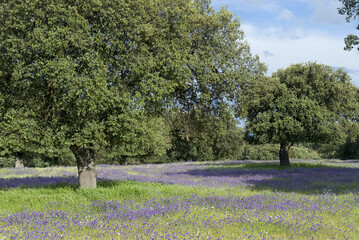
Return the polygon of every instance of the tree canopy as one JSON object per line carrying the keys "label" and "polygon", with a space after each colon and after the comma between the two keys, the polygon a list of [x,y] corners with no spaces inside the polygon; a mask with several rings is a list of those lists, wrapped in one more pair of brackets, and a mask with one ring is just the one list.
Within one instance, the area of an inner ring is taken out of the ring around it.
{"label": "tree canopy", "polygon": [[334,138],[343,121],[352,119],[356,116],[358,109],[358,90],[351,82],[350,78],[347,73],[340,69],[335,72],[331,67],[315,63],[308,63],[304,64],[294,64],[285,69],[281,69],[274,73],[272,77],[263,77],[256,80],[249,84],[243,89],[241,114],[247,119],[246,128],[249,133],[257,142],[264,143],[277,143],[281,144],[280,151],[280,164],[285,166],[289,164],[289,149],[294,143],[303,142],[322,142],[329,138]]}
{"label": "tree canopy", "polygon": [[[343,3],[341,4],[344,5],[340,8],[338,8],[338,10],[339,14],[344,15],[346,15],[346,19],[348,23],[352,20],[356,20],[359,16],[359,1],[355,0],[338,0]],[[358,45],[358,52],[359,50],[359,36],[351,34],[345,38],[345,41],[346,45],[345,50],[351,50],[355,47],[354,46]],[[359,30],[359,23],[355,29]]]}
{"label": "tree canopy", "polygon": [[[95,150],[101,147],[125,146],[129,143],[162,143],[147,127],[153,126],[153,120],[166,109],[176,108],[182,111],[204,111],[217,116],[229,113],[237,101],[241,81],[263,73],[264,68],[257,57],[252,56],[248,45],[244,40],[239,21],[225,8],[215,11],[208,0],[158,0],[154,1],[102,0],[56,0],[5,0],[0,3],[0,74],[1,95],[0,100],[3,114],[24,109],[25,113],[21,115],[28,121],[34,121],[41,139],[40,144],[68,146],[76,157],[79,175],[80,187],[96,187]],[[140,150],[143,155],[147,150],[151,152],[154,148],[146,147]],[[7,134],[7,130],[14,127],[8,126],[1,135]]]}

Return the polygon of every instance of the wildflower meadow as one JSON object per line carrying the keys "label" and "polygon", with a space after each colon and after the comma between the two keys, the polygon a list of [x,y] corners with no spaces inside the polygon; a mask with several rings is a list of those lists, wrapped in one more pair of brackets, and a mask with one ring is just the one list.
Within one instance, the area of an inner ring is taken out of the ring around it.
{"label": "wildflower meadow", "polygon": [[76,167],[29,168],[22,169],[8,168],[0,169],[0,239],[356,239],[359,234],[359,196],[358,191],[359,175],[358,162],[339,161],[315,162],[296,160],[290,168],[280,168],[277,162],[241,161],[195,162],[134,166],[98,165],[98,189],[78,189]]}

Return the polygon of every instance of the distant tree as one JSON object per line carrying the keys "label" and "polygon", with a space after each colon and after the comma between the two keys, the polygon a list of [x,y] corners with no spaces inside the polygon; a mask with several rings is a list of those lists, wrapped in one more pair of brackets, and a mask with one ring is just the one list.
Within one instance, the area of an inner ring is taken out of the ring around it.
{"label": "distant tree", "polygon": [[[120,127],[128,130],[118,136],[114,136],[110,144],[103,146],[102,153],[111,162],[117,162],[122,165],[126,164],[128,158],[142,158],[156,156],[164,156],[170,147],[170,143],[169,128],[163,117],[150,117],[146,116],[141,112],[132,112],[131,121],[123,121],[122,123],[128,125]],[[133,114],[137,114],[136,118]]]}
{"label": "distant tree", "polygon": [[[6,63],[0,64],[0,156],[6,157],[15,158],[14,166],[17,168],[24,168],[24,155],[36,153],[40,150],[41,135],[41,130],[37,124],[34,113],[29,106],[34,102],[30,101],[23,101],[24,93],[23,86],[16,85],[12,85],[11,80],[7,74],[7,67]],[[13,96],[17,94],[17,99]]]}
{"label": "distant tree", "polygon": [[[338,9],[339,14],[344,15],[346,15],[346,19],[348,23],[352,20],[356,20],[359,16],[359,1],[355,0],[339,0],[343,5],[342,7]],[[352,50],[354,46],[359,45],[359,36],[350,34],[352,35],[348,35],[345,39],[345,43],[346,45],[345,50]],[[359,30],[359,23],[356,28]],[[357,47],[358,51],[359,51],[359,46]]]}
{"label": "distant tree", "polygon": [[279,154],[281,166],[289,166],[289,149],[294,143],[303,142],[323,142],[335,136],[341,123],[348,120],[357,115],[358,107],[358,100],[357,96],[358,90],[351,82],[350,78],[347,73],[342,70],[334,71],[331,67],[314,63],[309,63],[305,64],[294,64],[285,69],[278,70],[272,77],[264,77],[252,82],[243,88],[242,103],[242,116],[246,116],[247,122],[246,129],[258,143],[280,143],[280,149]]}
{"label": "distant tree", "polygon": [[245,132],[243,128],[237,125],[238,124],[234,119],[228,121],[226,126],[225,131],[220,134],[215,138],[214,143],[213,151],[216,159],[220,160],[229,159],[242,159],[245,145]]}
{"label": "distant tree", "polygon": [[359,159],[359,124],[358,122],[354,122],[348,125],[346,129],[347,130],[346,141],[339,147],[341,148],[339,152],[340,153],[339,157],[342,159]]}
{"label": "distant tree", "polygon": [[185,160],[210,160],[216,158],[218,151],[214,149],[214,144],[219,144],[216,139],[226,133],[228,120],[233,118],[233,112],[240,104],[238,100],[241,93],[241,86],[255,76],[264,74],[265,67],[259,60],[257,56],[252,56],[249,45],[243,40],[244,36],[239,19],[233,17],[232,13],[223,8],[216,12],[210,5],[210,1],[195,1],[200,11],[201,15],[195,23],[195,30],[191,35],[191,47],[188,64],[189,73],[186,84],[178,86],[174,94],[174,105],[172,109],[175,113],[175,117],[170,120],[171,126],[173,145],[169,152],[170,157]]}
{"label": "distant tree", "polygon": [[168,157],[174,161],[201,161],[231,159],[238,159],[241,155],[243,151],[244,139],[244,132],[242,128],[237,125],[238,123],[233,116],[217,117],[202,111],[197,112],[193,111],[189,113],[179,112],[171,113],[167,119],[169,123],[171,131],[171,138],[172,142],[171,147],[168,152]]}
{"label": "distant tree", "polygon": [[36,124],[41,130],[45,142],[49,141],[70,148],[76,158],[81,188],[95,188],[96,184],[95,151],[106,146],[113,146],[133,141],[150,144],[152,138],[141,134],[132,123],[141,120],[141,115],[149,118],[158,116],[166,109],[174,106],[186,112],[192,109],[198,109],[216,114],[230,111],[230,102],[237,100],[239,82],[255,74],[261,74],[264,66],[258,62],[258,58],[251,55],[249,47],[244,41],[239,21],[226,9],[215,11],[209,6],[210,0],[163,0],[155,1],[99,0],[95,1],[57,0],[5,0],[0,3],[0,85],[5,84],[7,89],[11,90],[10,99],[8,108],[16,109],[26,103],[26,109],[35,115]]}
{"label": "distant tree", "polygon": [[40,151],[40,145],[41,137],[40,130],[37,125],[37,123],[30,114],[23,109],[8,109],[3,115],[0,124],[0,156],[9,157],[15,157],[15,162],[14,164],[16,168],[24,168],[24,156],[29,153],[31,154],[36,153]]}
{"label": "distant tree", "polygon": [[197,161],[214,160],[215,156],[213,150],[215,139],[225,132],[224,120],[203,111],[195,110],[186,112],[184,111],[172,112],[167,117],[167,122],[169,123],[171,131],[171,138],[172,142],[171,147],[168,152],[169,157],[175,161]]}

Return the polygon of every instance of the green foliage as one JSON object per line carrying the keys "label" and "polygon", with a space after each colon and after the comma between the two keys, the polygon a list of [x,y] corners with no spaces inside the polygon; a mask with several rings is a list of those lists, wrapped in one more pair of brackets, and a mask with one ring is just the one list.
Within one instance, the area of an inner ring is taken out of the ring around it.
{"label": "green foliage", "polygon": [[213,149],[215,157],[215,159],[220,160],[231,159],[233,160],[242,158],[245,144],[245,130],[241,127],[237,126],[235,122],[230,121],[227,126],[227,130],[215,138],[214,143]]}
{"label": "green foliage", "polygon": [[321,155],[313,149],[301,146],[292,146],[289,153],[292,159],[303,159],[314,160],[318,160],[322,159]]}
{"label": "green foliage", "polygon": [[16,152],[36,151],[35,150],[40,141],[40,133],[36,121],[34,121],[33,115],[24,109],[15,109],[11,108],[3,112],[1,121],[0,122],[0,155],[2,156]]}
{"label": "green foliage", "polygon": [[[30,162],[32,161],[31,156],[40,155],[46,149],[41,147],[41,143],[43,139],[41,136],[41,130],[34,118],[35,115],[23,108],[13,109],[15,108],[10,108],[3,112],[0,122],[0,157],[4,157],[0,164],[0,166],[5,167],[15,167],[15,157],[19,158],[19,160],[23,161],[26,166],[32,165]],[[8,162],[12,160],[12,163]],[[27,159],[22,159],[25,157]]]}
{"label": "green foliage", "polygon": [[225,159],[238,159],[242,154],[242,146],[244,143],[244,132],[242,128],[237,126],[237,121],[231,116],[226,115],[219,117],[214,116],[204,111],[192,111],[188,113],[182,112],[172,112],[167,116],[167,120],[170,124],[171,128],[172,145],[168,152],[168,157],[174,161],[199,161]]}
{"label": "green foliage", "polygon": [[233,19],[233,14],[223,7],[217,12],[209,6],[209,1],[204,0],[202,1],[196,1],[197,7],[201,10],[201,14],[196,17],[193,25],[195,29],[191,34],[191,51],[189,57],[188,65],[189,73],[186,84],[179,86],[175,94],[175,106],[187,114],[201,116],[201,114],[208,114],[219,117],[229,113],[229,111],[238,106],[238,95],[240,95],[240,86],[254,76],[262,75],[266,67],[259,60],[257,56],[253,57],[250,51],[249,45],[244,41],[244,34],[240,27],[240,22],[238,18]]}
{"label": "green foliage", "polygon": [[359,125],[357,122],[351,124],[347,127],[347,131],[346,140],[344,144],[340,145],[340,147],[338,157],[342,159],[359,159]]}
{"label": "green foliage", "polygon": [[[359,15],[359,2],[356,0],[339,0],[343,5],[342,7],[338,9],[339,14],[344,15],[346,15],[346,19],[348,23],[352,20],[358,19]],[[345,38],[345,41],[346,47],[343,49],[348,50],[352,50],[355,45],[359,45],[359,38],[358,36],[351,34]],[[359,30],[359,25],[358,23],[357,30]],[[359,51],[359,46],[357,47],[358,51]]]}
{"label": "green foliage", "polygon": [[[47,152],[38,153],[30,152],[26,152],[23,156],[23,160],[25,167],[39,167],[60,166],[75,166],[75,159],[73,154],[68,148],[58,149],[53,149],[49,148]],[[6,155],[0,158],[0,168],[9,167],[13,168],[15,165],[15,157],[12,155]]]}
{"label": "green foliage", "polygon": [[[189,0],[128,1],[124,0],[104,1],[33,0],[15,1],[5,0],[0,3],[0,57],[0,108],[8,117],[15,108],[14,121],[2,116],[0,125],[10,123],[0,134],[9,154],[35,148],[21,140],[31,132],[31,145],[34,141],[40,152],[44,149],[70,147],[76,154],[78,149],[89,149],[112,154],[109,158],[163,155],[168,147],[168,129],[158,116],[170,107],[188,114],[194,111],[217,117],[228,115],[238,98],[240,86],[244,80],[263,73],[264,67],[257,58],[252,56],[248,44],[243,40],[244,34],[240,28],[240,22],[225,8],[216,11],[209,6],[210,0],[195,1]],[[201,159],[211,158],[213,152],[206,142],[206,137],[195,137],[196,149],[190,150]],[[18,129],[13,138],[4,137],[9,135],[13,128]],[[76,156],[79,162],[84,157]]]}
{"label": "green foliage", "polygon": [[[330,148],[334,145],[324,144],[319,144],[321,145],[316,145],[312,147],[303,146],[299,145],[295,145],[290,148],[289,154],[291,159],[316,160],[327,158],[338,158],[340,157],[339,153]],[[251,160],[278,160],[279,158],[278,154],[278,150],[280,146],[277,144],[258,144],[260,145],[252,144],[246,144],[241,147],[242,151],[242,155],[241,155],[236,159]],[[334,146],[339,151],[342,146]],[[328,155],[330,154],[336,154],[334,155]]]}
{"label": "green foliage", "polygon": [[15,158],[11,157],[0,157],[0,168],[13,168],[15,165]]}
{"label": "green foliage", "polygon": [[184,138],[180,135],[179,131],[173,131],[172,134],[172,145],[168,152],[169,158],[173,161],[199,161],[214,160],[213,150],[212,147],[212,143],[207,141],[198,141],[192,138]]}
{"label": "green foliage", "polygon": [[338,157],[338,158],[343,159],[359,159],[359,139],[357,136],[357,139],[353,142],[348,141],[348,142],[345,143],[340,150],[341,150],[341,153]]}
{"label": "green foliage", "polygon": [[[248,43],[244,42],[244,34],[240,27],[240,22],[226,8],[222,8],[217,12],[209,6],[210,1],[204,0],[195,2],[200,14],[195,17],[192,27],[196,30],[191,32],[191,45],[187,65],[189,73],[186,77],[186,84],[178,85],[174,94],[174,105],[167,117],[171,125],[172,147],[168,152],[168,156],[179,161],[188,160],[196,161],[211,160],[222,158],[235,158],[238,153],[237,147],[241,142],[234,144],[234,140],[239,138],[236,131],[227,126],[233,119],[233,111],[239,104],[240,86],[254,76],[262,75],[265,68],[258,58],[251,55]],[[227,140],[230,145],[227,149],[219,150]]]}
{"label": "green foliage", "polygon": [[[159,117],[151,118],[141,115],[136,118],[133,117],[128,120],[118,118],[117,123],[121,123],[126,131],[119,136],[113,136],[113,140],[111,144],[100,149],[97,155],[98,163],[102,163],[123,164],[127,163],[132,164],[136,164],[138,159],[140,163],[144,161],[139,159],[147,159],[155,156],[159,158],[163,157],[170,147],[170,143],[169,128],[164,119]],[[132,159],[137,159],[134,161],[130,159]],[[133,115],[135,112],[131,112]]]}
{"label": "green foliage", "polygon": [[345,124],[336,130],[336,132],[329,138],[327,143],[320,143],[314,144],[310,147],[314,149],[324,158],[329,159],[339,158],[340,159],[359,159],[358,146],[359,148],[358,140],[359,130],[359,126],[357,122],[345,122]]}
{"label": "green foliage", "polygon": [[[42,1],[2,2],[1,9],[5,14],[0,17],[1,35],[1,59],[4,69],[1,80],[7,82],[9,87],[19,89],[11,95],[21,103],[25,100],[36,114],[35,118],[42,126],[51,128],[61,144],[92,147],[99,147],[113,140],[113,136],[126,137],[126,123],[139,120],[128,112],[137,111],[153,111],[178,81],[179,76],[170,73],[176,69],[181,70],[183,55],[187,51],[188,43],[187,24],[186,18],[195,11],[189,1],[178,1],[170,6],[168,1],[159,1],[158,5],[137,1],[127,3],[119,0],[114,2],[74,1]],[[132,134],[132,138],[141,138],[141,135]]]}
{"label": "green foliage", "polygon": [[348,74],[342,70],[335,71],[328,66],[312,63],[298,64],[292,65],[286,69],[282,69],[273,74],[273,78],[259,78],[246,86],[243,90],[241,115],[247,119],[247,130],[255,142],[266,143],[275,143],[286,144],[290,147],[293,143],[304,142],[324,142],[331,138],[343,139],[342,135],[344,123],[351,120],[357,115],[358,105],[357,97],[358,90],[350,81]]}
{"label": "green foliage", "polygon": [[244,147],[242,159],[245,160],[278,160],[278,145],[272,144],[263,144],[259,145],[247,145]]}
{"label": "green foliage", "polygon": [[65,147],[66,148],[48,148],[43,152],[39,154],[34,155],[29,158],[28,162],[25,162],[25,165],[29,167],[39,167],[60,166],[75,166],[76,162],[75,158],[73,154],[69,149]]}
{"label": "green foliage", "polygon": [[[246,144],[243,148],[243,154],[241,158],[238,159],[249,160],[278,160],[279,158],[278,153],[279,149],[279,145],[277,144],[262,144],[258,145],[252,144]],[[306,159],[317,160],[321,159],[321,156],[314,150],[313,149],[297,145],[299,146],[292,146],[289,152],[291,159]]]}

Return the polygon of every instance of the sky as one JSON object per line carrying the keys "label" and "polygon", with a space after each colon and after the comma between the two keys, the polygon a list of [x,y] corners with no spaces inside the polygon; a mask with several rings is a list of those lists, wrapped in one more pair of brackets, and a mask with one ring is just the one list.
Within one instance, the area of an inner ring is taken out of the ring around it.
{"label": "sky", "polygon": [[266,64],[268,68],[267,74],[269,75],[281,68],[285,68],[292,64],[307,62],[316,62],[322,64],[328,65],[336,69],[343,68],[348,72],[352,79],[353,83],[359,86],[359,52],[355,48],[351,51],[344,51],[344,38],[349,34],[359,35],[359,31],[355,29],[358,22],[347,23],[344,16],[338,14],[337,8],[341,6],[340,0],[212,0],[212,5],[216,10],[220,7],[227,7],[236,16],[241,20],[241,27],[245,34],[245,39],[249,44],[253,54],[257,54],[262,62]]}

